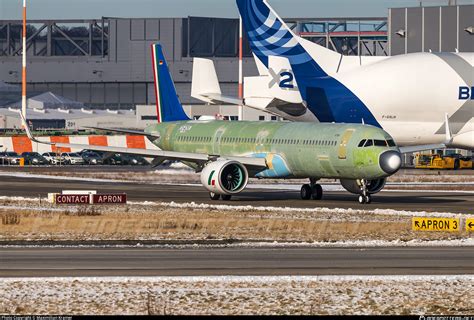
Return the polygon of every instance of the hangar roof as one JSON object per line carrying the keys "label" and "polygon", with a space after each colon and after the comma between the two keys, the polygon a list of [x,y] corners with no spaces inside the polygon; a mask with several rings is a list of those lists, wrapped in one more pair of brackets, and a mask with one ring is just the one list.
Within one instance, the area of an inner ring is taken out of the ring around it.
{"label": "hangar roof", "polygon": [[[135,117],[135,110],[91,110],[82,108],[80,109],[63,109],[59,108],[55,109],[44,109],[34,108],[27,111],[27,117],[29,120],[42,119],[40,120],[49,119],[66,119],[64,120],[73,119],[91,118],[102,117],[118,117],[116,116]],[[10,108],[0,108],[0,115],[12,117],[19,117],[20,109],[16,108],[8,107]]]}

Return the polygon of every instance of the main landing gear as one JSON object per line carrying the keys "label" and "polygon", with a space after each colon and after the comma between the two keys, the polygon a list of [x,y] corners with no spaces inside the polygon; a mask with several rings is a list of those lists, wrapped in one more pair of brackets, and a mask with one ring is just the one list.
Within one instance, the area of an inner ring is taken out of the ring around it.
{"label": "main landing gear", "polygon": [[210,199],[214,201],[217,201],[221,199],[224,201],[230,201],[232,196],[230,195],[222,195],[212,192],[210,192],[209,195],[210,195]]}
{"label": "main landing gear", "polygon": [[372,200],[370,195],[367,190],[367,180],[362,179],[362,180],[359,181],[360,189],[360,194],[358,200],[360,204],[370,204]]}
{"label": "main landing gear", "polygon": [[321,200],[323,196],[323,190],[321,186],[322,185],[315,183],[318,181],[315,179],[310,179],[310,184],[304,184],[301,189],[300,194],[302,199],[305,200],[311,200],[309,199],[317,200]]}

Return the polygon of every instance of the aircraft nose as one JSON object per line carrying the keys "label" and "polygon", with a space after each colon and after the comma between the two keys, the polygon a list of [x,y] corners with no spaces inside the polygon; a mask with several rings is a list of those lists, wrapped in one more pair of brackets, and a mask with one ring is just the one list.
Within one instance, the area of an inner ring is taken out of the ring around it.
{"label": "aircraft nose", "polygon": [[393,174],[397,172],[401,167],[402,162],[401,155],[399,152],[391,150],[392,151],[387,151],[381,154],[379,160],[380,166],[385,173],[389,174]]}

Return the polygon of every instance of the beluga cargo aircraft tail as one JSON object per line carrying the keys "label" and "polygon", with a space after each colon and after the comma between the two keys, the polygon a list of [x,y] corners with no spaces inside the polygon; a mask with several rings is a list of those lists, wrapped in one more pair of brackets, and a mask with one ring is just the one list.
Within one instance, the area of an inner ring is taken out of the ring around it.
{"label": "beluga cargo aircraft tail", "polygon": [[[244,105],[275,114],[292,121],[307,122],[363,123],[382,128],[392,135],[399,146],[411,146],[410,151],[422,150],[431,148],[454,147],[474,149],[474,66],[474,53],[451,53],[421,52],[389,57],[345,56],[295,35],[292,31],[265,0],[236,0],[260,75],[256,77],[247,77],[244,81]],[[202,72],[203,64],[197,64],[194,71]],[[446,131],[449,126],[451,134],[447,140]],[[195,96],[207,96],[202,92],[197,92]],[[214,90],[207,88],[210,97]]]}
{"label": "beluga cargo aircraft tail", "polygon": [[[380,128],[364,124],[294,123],[274,122],[270,123],[242,121],[236,122],[213,120],[189,120],[178,98],[160,44],[152,45],[152,55],[156,85],[157,116],[158,122],[147,127],[144,132],[133,131],[130,133],[143,135],[162,150],[150,150],[55,143],[56,147],[65,147],[154,157],[155,165],[167,160],[178,160],[195,169],[201,176],[201,182],[213,200],[230,200],[232,196],[240,194],[246,187],[250,178],[292,179],[307,178],[310,182],[301,187],[301,198],[307,200],[311,199],[320,200],[323,195],[322,187],[316,182],[322,178],[340,179],[341,183],[348,191],[358,195],[359,203],[371,203],[371,195],[383,189],[387,177],[397,172],[402,164],[399,150],[390,136]],[[26,126],[28,137],[39,143],[45,143],[34,138]],[[117,129],[117,133],[131,131]]]}

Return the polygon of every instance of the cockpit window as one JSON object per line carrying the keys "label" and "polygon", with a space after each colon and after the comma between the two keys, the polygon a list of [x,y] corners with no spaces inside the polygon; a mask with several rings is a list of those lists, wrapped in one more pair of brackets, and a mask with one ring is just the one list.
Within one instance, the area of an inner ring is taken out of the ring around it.
{"label": "cockpit window", "polygon": [[358,146],[359,147],[363,147],[367,140],[365,139],[361,141],[360,142]]}
{"label": "cockpit window", "polygon": [[365,139],[361,141],[360,142],[358,146],[359,147],[369,147],[373,146],[380,147],[387,147],[387,146],[391,147],[395,147],[396,145],[394,141],[395,140],[379,140]]}

